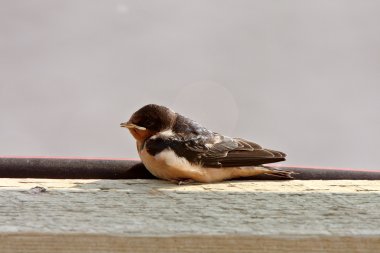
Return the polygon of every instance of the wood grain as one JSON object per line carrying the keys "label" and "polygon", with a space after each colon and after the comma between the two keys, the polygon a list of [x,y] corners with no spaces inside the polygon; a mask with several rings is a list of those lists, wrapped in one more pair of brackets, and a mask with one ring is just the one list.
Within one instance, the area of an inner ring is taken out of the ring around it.
{"label": "wood grain", "polygon": [[380,252],[380,183],[376,181],[320,181],[235,181],[213,184],[176,185],[158,180],[64,180],[42,179],[0,179],[0,252],[198,252]]}

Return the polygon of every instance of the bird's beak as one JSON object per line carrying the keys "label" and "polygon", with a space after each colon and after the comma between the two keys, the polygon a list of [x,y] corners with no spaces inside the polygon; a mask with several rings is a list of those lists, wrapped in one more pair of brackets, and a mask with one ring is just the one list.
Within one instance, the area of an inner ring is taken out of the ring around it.
{"label": "bird's beak", "polygon": [[144,127],[139,126],[135,124],[127,122],[123,122],[125,123],[121,123],[120,126],[120,127],[124,127],[130,129],[146,130],[146,128]]}

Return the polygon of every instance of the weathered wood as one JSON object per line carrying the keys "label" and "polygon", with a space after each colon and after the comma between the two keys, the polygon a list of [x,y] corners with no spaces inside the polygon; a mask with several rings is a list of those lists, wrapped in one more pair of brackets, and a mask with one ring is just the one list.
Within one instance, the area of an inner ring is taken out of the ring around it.
{"label": "weathered wood", "polygon": [[[167,182],[156,180],[64,180],[42,179],[0,179],[0,252],[9,252],[221,252],[373,252],[380,252],[380,182],[374,181],[237,181],[214,184],[175,185]],[[37,186],[44,187],[46,191],[41,188],[33,188]]]}

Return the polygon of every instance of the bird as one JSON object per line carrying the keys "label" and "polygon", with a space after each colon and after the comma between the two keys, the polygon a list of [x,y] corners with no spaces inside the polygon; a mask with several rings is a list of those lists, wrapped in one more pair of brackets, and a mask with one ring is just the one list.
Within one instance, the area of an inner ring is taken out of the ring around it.
{"label": "bird", "polygon": [[211,183],[219,182],[236,178],[252,177],[263,174],[276,176],[287,179],[292,179],[292,172],[263,165],[285,160],[286,154],[282,152],[264,148],[256,143],[240,138],[233,138],[209,130],[198,123],[164,106],[149,103],[133,113],[129,120],[120,124],[121,127],[128,129],[136,141],[137,150],[143,164],[155,177],[177,183],[188,182]]}

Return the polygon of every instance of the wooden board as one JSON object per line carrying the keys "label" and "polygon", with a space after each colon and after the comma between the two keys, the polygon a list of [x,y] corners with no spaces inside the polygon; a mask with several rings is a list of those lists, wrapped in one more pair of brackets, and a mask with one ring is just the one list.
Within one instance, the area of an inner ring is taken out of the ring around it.
{"label": "wooden board", "polygon": [[201,252],[332,252],[380,252],[380,181],[296,181],[233,181],[215,184],[176,185],[158,180],[63,180],[41,179],[0,179],[0,252]]}

